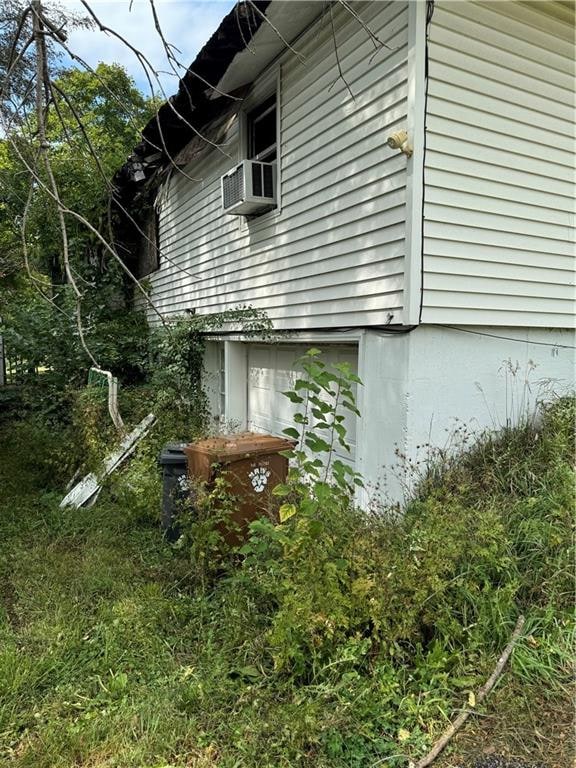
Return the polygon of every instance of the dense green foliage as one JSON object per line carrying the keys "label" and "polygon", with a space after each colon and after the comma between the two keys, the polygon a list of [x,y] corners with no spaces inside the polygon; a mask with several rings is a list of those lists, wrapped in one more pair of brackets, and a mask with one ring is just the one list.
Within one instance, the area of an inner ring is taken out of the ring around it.
{"label": "dense green foliage", "polygon": [[264,311],[245,306],[219,313],[178,317],[166,327],[157,327],[151,334],[146,369],[147,378],[154,393],[154,411],[162,421],[161,430],[168,439],[190,440],[192,436],[197,436],[208,429],[209,412],[204,383],[204,358],[207,334],[214,333],[230,327],[237,329],[246,337],[253,335],[263,339],[271,329],[271,325]]}
{"label": "dense green foliage", "polygon": [[[65,216],[70,268],[82,296],[81,305],[82,325],[89,348],[99,365],[111,369],[129,381],[139,377],[146,348],[146,326],[141,315],[126,308],[124,272],[96,233],[110,243],[109,203],[112,178],[139,139],[139,132],[155,107],[143,98],[126,72],[118,65],[99,64],[94,74],[73,69],[62,71],[56,81],[46,127],[50,161],[62,204],[69,211]],[[74,292],[65,274],[63,238],[56,203],[45,187],[51,188],[44,164],[35,162],[37,154],[34,117],[30,117],[0,138],[0,326],[9,356],[23,358],[31,370],[37,367],[48,369],[55,386],[83,380],[90,361],[79,340]],[[30,168],[35,168],[36,180],[31,176]]]}
{"label": "dense green foliage", "polygon": [[[156,448],[153,435],[91,510],[58,511],[59,494],[45,490],[58,484],[57,468],[66,449],[62,434],[29,421],[4,428],[0,439],[3,494],[0,503],[0,758],[22,768],[112,767],[198,768],[404,765],[423,754],[451,716],[485,680],[521,611],[528,623],[498,694],[499,706],[512,709],[518,723],[518,701],[539,701],[530,718],[525,756],[536,758],[534,730],[544,735],[551,726],[546,707],[560,707],[566,699],[571,670],[572,591],[572,513],[574,505],[574,400],[564,399],[543,410],[540,420],[485,438],[464,455],[434,465],[402,519],[358,513],[324,472],[306,489],[294,474],[278,502],[293,505],[276,524],[264,519],[253,524],[243,555],[219,550],[218,573],[211,570],[200,545],[215,546],[214,528],[197,526],[196,547],[164,545],[157,530],[161,483],[151,467]],[[322,367],[311,367],[297,391],[314,394],[318,381],[348,389],[348,372],[342,369],[326,380]],[[317,415],[331,423],[330,396]],[[146,405],[135,395],[134,413]]]}
{"label": "dense green foliage", "polygon": [[[94,73],[71,69],[62,71],[54,84],[54,98],[47,116],[46,131],[50,161],[62,203],[68,209],[82,216],[108,239],[107,208],[112,177],[139,140],[141,128],[153,113],[155,104],[145,99],[122,67],[100,63]],[[0,232],[13,234],[11,241],[4,244],[4,249],[15,251],[23,271],[22,254],[23,218],[29,194],[30,198],[24,234],[28,247],[31,267],[57,285],[64,282],[64,267],[62,259],[62,239],[56,204],[50,193],[51,187],[43,164],[36,164],[35,119],[28,116],[28,121],[2,138],[0,160]],[[71,264],[82,278],[90,283],[110,261],[109,255],[101,252],[98,240],[73,214],[66,217]],[[35,169],[40,184],[31,179],[30,168]]]}

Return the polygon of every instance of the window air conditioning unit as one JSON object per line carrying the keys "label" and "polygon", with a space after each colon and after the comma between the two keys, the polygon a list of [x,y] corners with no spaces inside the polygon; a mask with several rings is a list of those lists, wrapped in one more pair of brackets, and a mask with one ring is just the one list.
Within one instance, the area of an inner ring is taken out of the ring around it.
{"label": "window air conditioning unit", "polygon": [[272,163],[266,163],[253,160],[244,160],[233,169],[221,177],[222,205],[225,213],[237,215],[248,215],[262,212],[276,205],[276,165]]}

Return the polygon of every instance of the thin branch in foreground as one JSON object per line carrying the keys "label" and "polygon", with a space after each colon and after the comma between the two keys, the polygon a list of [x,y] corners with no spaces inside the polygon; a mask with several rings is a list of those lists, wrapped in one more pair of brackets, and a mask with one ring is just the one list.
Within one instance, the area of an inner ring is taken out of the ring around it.
{"label": "thin branch in foreground", "polygon": [[26,271],[32,285],[44,301],[48,303],[60,313],[69,320],[71,319],[65,311],[57,305],[53,298],[44,292],[45,285],[43,281],[36,277],[32,272],[30,265],[27,240],[26,236],[29,212],[32,199],[33,190],[33,186],[31,181],[23,214],[21,228],[21,236],[23,259]]}
{"label": "thin branch in foreground", "polygon": [[[83,59],[75,53],[64,43],[58,41],[60,45],[73,61],[78,62],[88,72],[94,76],[113,100],[129,114],[131,126],[136,128],[140,133],[140,126],[136,124],[130,112],[132,108],[130,104],[121,100],[118,96],[98,74],[98,72],[93,68]],[[189,180],[195,182],[200,181],[192,177],[182,169],[176,165],[165,144],[160,126],[159,128],[162,145],[158,145],[147,138],[146,141],[150,147],[158,151],[165,153],[174,169],[180,174]],[[150,88],[151,94],[154,95],[153,85],[147,69],[141,61]],[[202,139],[203,137],[199,132],[198,134]]]}
{"label": "thin branch in foreground", "polygon": [[5,89],[9,83],[9,79],[12,72],[24,55],[27,49],[35,40],[32,34],[28,39],[21,50],[16,56],[16,50],[27,18],[32,8],[28,7],[23,10],[18,23],[18,25],[13,37],[11,46],[6,61],[6,71],[3,85],[0,88],[0,97],[3,97]]}
{"label": "thin branch in foreground", "polygon": [[[502,672],[505,665],[521,635],[525,622],[525,618],[522,614],[518,620],[514,630],[506,647],[500,657],[491,675],[487,681],[478,692],[476,696],[476,705],[479,705],[491,691]],[[436,758],[468,718],[471,713],[470,708],[461,713],[458,717],[445,731],[435,744],[428,754],[417,763],[413,768],[427,768]]]}
{"label": "thin branch in foreground", "polygon": [[13,139],[9,138],[10,143],[22,163],[33,177],[37,184],[60,206],[62,206],[62,213],[69,215],[75,218],[94,234],[104,247],[113,257],[119,264],[121,268],[134,283],[143,296],[147,304],[158,317],[164,327],[169,328],[164,317],[155,306],[140,282],[125,264],[112,247],[95,227],[83,216],[77,212],[64,206],[60,200],[55,196],[52,190],[48,187],[35,170],[27,161],[20,151]]}
{"label": "thin branch in foreground", "polygon": [[262,18],[264,22],[268,24],[278,37],[284,44],[298,59],[301,63],[305,63],[305,57],[296,50],[285,38],[277,28],[270,20],[258,7],[252,0],[245,0],[255,12]]}
{"label": "thin branch in foreground", "polygon": [[[128,121],[131,126],[138,131],[140,131],[140,124],[135,121],[132,106],[128,101],[123,101],[110,87],[94,68],[90,66],[87,62],[64,43],[59,42],[61,47],[73,61],[78,62],[86,72],[89,72],[98,82],[115,103],[125,110],[128,116]],[[151,144],[154,149],[162,149]]]}
{"label": "thin branch in foreground", "polygon": [[[7,138],[22,163],[36,183],[51,197],[57,205],[60,219],[66,214],[71,216],[79,221],[98,238],[104,247],[119,264],[121,268],[134,283],[144,297],[147,304],[157,316],[164,327],[168,328],[165,319],[155,306],[138,279],[132,273],[113,248],[94,226],[82,215],[64,205],[58,194],[58,190],[51,189],[42,179],[34,167],[29,164],[12,137]],[[81,296],[68,264],[66,272],[77,298]],[[81,315],[77,313],[77,320],[80,326],[81,342],[84,339],[82,329]],[[43,131],[43,110],[40,108],[40,130]],[[36,97],[41,101],[41,84]],[[85,349],[89,357],[93,359],[86,347]],[[49,173],[51,171],[50,164],[48,160]],[[43,137],[44,145],[47,142]]]}
{"label": "thin branch in foreground", "polygon": [[[132,215],[120,202],[114,195],[114,187],[106,175],[96,151],[86,130],[83,122],[74,104],[65,92],[53,82],[51,86],[53,97],[53,101],[64,130],[66,130],[61,114],[58,109],[57,101],[54,95],[56,91],[66,103],[72,114],[81,132],[89,152],[95,163],[101,178],[107,188],[109,201],[107,209],[108,217],[110,223],[110,203],[113,198],[117,207],[127,218],[134,227],[140,236],[143,237],[147,244],[153,246],[157,245],[139,225]],[[159,248],[159,255],[167,261],[177,270],[196,280],[200,279],[197,275],[187,270],[179,265]],[[111,245],[113,241],[111,229],[109,231]]]}
{"label": "thin branch in foreground", "polygon": [[94,226],[82,215],[70,208],[63,207],[62,212],[76,219],[92,232],[105,248],[119,264],[122,269],[134,283],[145,299],[152,310],[158,317],[164,326],[167,327],[166,321],[162,315],[152,302],[147,293],[140,282],[126,265],[114,249]]}
{"label": "thin branch in foreground", "polygon": [[8,102],[13,106],[12,114],[8,117],[0,110],[0,123],[4,134],[10,133],[19,120],[25,125],[30,116],[27,107],[27,101],[35,86],[36,74],[34,73],[26,83],[22,92],[19,103],[12,97],[8,97]]}
{"label": "thin branch in foreground", "polygon": [[[199,80],[205,85],[216,93],[236,101],[240,101],[241,99],[226,92],[219,89],[203,77],[177,59],[172,51],[182,52],[177,47],[166,40],[161,27],[157,13],[154,0],[149,0],[153,16],[154,23],[173,73],[179,77],[179,74],[175,66],[183,70]],[[185,85],[185,90],[189,96],[188,90]]]}
{"label": "thin branch in foreground", "polygon": [[[339,77],[344,83],[353,101],[355,101],[355,98],[351,88],[343,73],[340,60],[336,36],[336,32],[333,15],[333,8],[331,3],[329,9],[332,33],[332,37],[334,45],[334,51]],[[328,92],[333,88],[337,81],[337,79],[328,87]]]}
{"label": "thin branch in foreground", "polygon": [[27,50],[33,42],[33,38],[31,36],[26,42],[21,50],[15,58],[10,60],[10,64],[7,69],[3,84],[0,88],[0,97],[4,98],[5,92],[9,85],[10,80],[10,76],[13,70],[17,67],[20,62],[24,57]]}
{"label": "thin branch in foreground", "polygon": [[[113,188],[102,167],[97,154],[84,127],[83,123],[74,106],[65,92],[54,83],[49,83],[52,99],[64,130],[66,130],[65,122],[60,113],[57,100],[54,96],[55,90],[66,103],[71,111],[77,124],[81,131],[90,153],[94,159],[98,168],[100,174],[108,188],[109,194],[113,194]],[[119,208],[127,215],[138,231],[147,241],[151,243],[150,239],[133,218],[117,200],[116,202]],[[198,276],[179,266],[165,254],[160,254],[177,269],[193,279],[198,280]],[[117,256],[117,260],[121,263],[129,275],[136,281],[136,278],[132,274],[125,266],[123,261]],[[72,278],[71,283],[74,288],[75,284],[71,274],[68,279]],[[67,251],[65,247],[65,256]],[[65,262],[67,262],[66,255]]]}
{"label": "thin branch in foreground", "polygon": [[58,27],[54,24],[51,21],[41,10],[40,13],[40,17],[43,24],[46,28],[50,30],[51,36],[61,42],[65,42],[67,39],[67,35],[63,28],[64,27]]}
{"label": "thin branch in foreground", "polygon": [[[157,72],[144,54],[119,33],[103,24],[96,15],[93,10],[85,0],[81,0],[82,4],[87,10],[101,31],[111,35],[119,40],[134,53],[143,67],[152,95],[154,95],[154,89],[150,75],[153,74],[160,89],[161,94],[165,99],[165,105],[169,107],[178,119],[188,128],[208,144],[222,153],[225,157],[230,158],[229,154],[223,150],[221,146],[207,138],[177,110],[172,101],[165,93]],[[190,179],[175,163],[171,155],[166,146],[162,129],[158,115],[160,113],[156,113],[156,119],[162,144],[162,148],[174,169],[178,171]]]}
{"label": "thin branch in foreground", "polygon": [[[243,30],[239,12],[240,5],[241,4],[237,3],[234,8],[235,17],[237,29],[246,50],[247,50],[253,55],[255,55],[255,49],[251,47],[250,42],[246,37]],[[249,25],[250,23],[248,18]]]}
{"label": "thin branch in foreground", "polygon": [[51,102],[53,105],[61,126],[63,132],[67,142],[71,145],[71,136],[61,111],[60,106],[57,100],[54,95],[54,90],[59,90],[53,81],[49,81],[49,86],[51,97]]}
{"label": "thin branch in foreground", "polygon": [[81,345],[87,355],[95,366],[99,367],[98,362],[86,342],[82,320],[82,294],[71,271],[68,236],[62,201],[49,157],[49,144],[46,137],[45,108],[42,95],[47,94],[47,102],[50,97],[50,79],[48,73],[44,31],[41,12],[41,0],[34,0],[32,5],[34,38],[36,46],[36,112],[39,147],[39,154],[43,161],[57,207],[59,223],[62,241],[62,253],[66,275],[76,297],[76,323]]}
{"label": "thin branch in foreground", "polygon": [[367,34],[372,42],[376,49],[383,47],[393,51],[398,49],[390,46],[383,42],[369,27],[361,18],[358,14],[349,4],[346,0],[337,0],[338,3],[357,21]]}

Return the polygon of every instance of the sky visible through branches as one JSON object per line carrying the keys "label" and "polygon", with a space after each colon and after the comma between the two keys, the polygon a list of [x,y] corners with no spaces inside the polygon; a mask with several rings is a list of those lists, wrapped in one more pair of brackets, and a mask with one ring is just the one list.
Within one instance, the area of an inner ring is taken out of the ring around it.
{"label": "sky visible through branches", "polygon": [[[234,0],[156,0],[156,9],[165,39],[177,48],[176,57],[186,66],[190,65],[201,48],[217,28],[221,20],[234,6]],[[91,0],[90,5],[103,24],[113,29],[141,51],[159,72],[162,86],[167,96],[176,93],[178,86],[178,79],[167,62],[161,39],[155,31],[149,0]],[[68,45],[94,68],[99,61],[121,64],[133,78],[137,86],[146,96],[150,95],[149,85],[141,65],[131,51],[121,41],[95,29],[69,30]],[[59,1],[60,8],[83,16],[87,15],[85,8],[76,0]],[[45,3],[48,9],[51,3]]]}
{"label": "sky visible through branches", "polygon": [[[34,289],[56,311],[69,315],[54,299],[64,281],[74,302],[73,316],[80,345],[92,365],[99,365],[86,336],[90,318],[86,299],[96,285],[77,271],[95,244],[135,285],[152,311],[164,322],[138,280],[119,255],[112,235],[111,204],[99,212],[89,208],[81,213],[80,200],[69,200],[66,179],[77,178],[76,172],[63,176],[59,169],[60,155],[77,156],[70,151],[76,132],[83,136],[85,146],[76,149],[93,165],[105,188],[94,190],[96,198],[111,190],[108,172],[102,166],[102,150],[108,148],[118,164],[116,141],[123,141],[114,131],[105,147],[99,147],[98,124],[93,110],[107,105],[125,111],[128,122],[134,119],[133,108],[143,110],[145,102],[130,91],[130,80],[124,82],[125,93],[116,93],[104,79],[113,75],[119,86],[124,70],[146,97],[166,98],[178,90],[178,82],[234,3],[230,0],[171,2],[164,0],[69,1],[5,0],[2,16],[4,37],[0,134],[5,163],[4,189],[8,192],[23,173],[29,180],[28,193],[16,194],[20,206],[9,210],[0,199],[0,209],[4,214],[5,250],[11,254],[10,275],[14,270],[16,228],[20,230],[22,264]],[[55,240],[41,246],[31,231],[31,213],[39,208],[37,198],[50,208]],[[29,259],[31,242],[44,260],[48,252],[50,275],[37,274],[37,265]],[[75,103],[64,90],[74,83],[75,71],[80,78],[87,68],[89,76]],[[119,156],[124,159],[138,138],[134,135],[132,142],[122,148]],[[92,96],[85,105],[88,115],[78,106],[89,92]],[[63,91],[57,77],[67,78],[67,85]],[[74,233],[79,225],[85,229],[83,238]],[[143,238],[146,233],[131,219]],[[94,86],[103,90],[99,96],[93,93]]]}

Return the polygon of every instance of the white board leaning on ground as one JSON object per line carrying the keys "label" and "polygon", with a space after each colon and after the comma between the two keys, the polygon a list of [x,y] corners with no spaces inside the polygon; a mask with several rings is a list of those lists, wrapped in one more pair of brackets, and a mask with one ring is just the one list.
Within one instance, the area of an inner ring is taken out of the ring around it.
{"label": "white board leaning on ground", "polygon": [[119,447],[107,457],[99,474],[91,473],[84,477],[64,498],[60,504],[60,509],[69,506],[76,508],[94,503],[100,491],[103,480],[120,466],[133,452],[137,444],[147,433],[155,420],[154,414],[148,414],[122,441]]}

